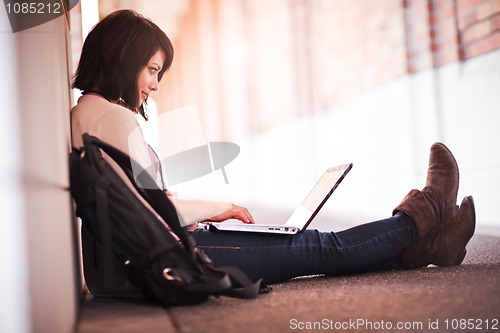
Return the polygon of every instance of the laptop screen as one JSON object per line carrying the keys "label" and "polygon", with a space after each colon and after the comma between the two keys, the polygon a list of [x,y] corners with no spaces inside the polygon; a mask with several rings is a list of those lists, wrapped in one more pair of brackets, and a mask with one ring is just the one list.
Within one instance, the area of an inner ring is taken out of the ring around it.
{"label": "laptop screen", "polygon": [[330,168],[325,171],[325,172],[298,208],[294,212],[285,225],[296,227],[301,229],[306,228],[324,204],[352,167],[352,163],[339,166]]}

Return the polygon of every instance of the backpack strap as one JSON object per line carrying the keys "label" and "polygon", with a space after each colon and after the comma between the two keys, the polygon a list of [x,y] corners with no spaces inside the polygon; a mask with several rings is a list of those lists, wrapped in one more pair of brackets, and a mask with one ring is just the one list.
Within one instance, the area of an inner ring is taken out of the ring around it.
{"label": "backpack strap", "polygon": [[232,287],[228,289],[221,293],[221,294],[226,296],[239,298],[250,299],[256,298],[260,294],[268,293],[273,289],[265,283],[261,278],[253,284],[247,275],[237,268],[233,266],[226,266],[217,268],[230,276],[231,280],[236,283],[237,287]]}
{"label": "backpack strap", "polygon": [[[113,253],[111,243],[111,237],[110,224],[108,218],[108,197],[107,193],[105,189],[101,187],[96,187],[96,198],[97,212],[99,220],[105,222],[99,224],[99,229],[102,241],[101,244],[103,247],[102,265],[105,267],[113,267]],[[108,274],[106,274],[103,280],[104,284],[109,287],[113,285],[115,277],[114,270],[110,270]]]}

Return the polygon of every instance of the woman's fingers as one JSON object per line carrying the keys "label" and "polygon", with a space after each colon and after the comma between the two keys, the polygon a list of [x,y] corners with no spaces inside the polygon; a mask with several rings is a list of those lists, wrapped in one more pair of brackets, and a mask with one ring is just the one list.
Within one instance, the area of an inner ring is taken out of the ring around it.
{"label": "woman's fingers", "polygon": [[233,210],[234,208],[237,212],[239,216],[235,218],[237,218],[243,222],[245,223],[254,224],[255,222],[252,215],[250,213],[245,207],[237,206],[233,206]]}
{"label": "woman's fingers", "polygon": [[243,222],[244,223],[250,224],[254,224],[255,222],[252,215],[250,213],[245,207],[239,206],[233,204],[232,208],[220,214],[215,216],[208,219],[210,221],[224,221],[230,219],[237,219]]}

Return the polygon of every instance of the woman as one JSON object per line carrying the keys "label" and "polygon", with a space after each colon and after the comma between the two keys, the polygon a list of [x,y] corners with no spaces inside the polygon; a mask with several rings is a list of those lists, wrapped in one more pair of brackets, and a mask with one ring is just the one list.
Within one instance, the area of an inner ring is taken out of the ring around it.
{"label": "woman", "polygon": [[[444,145],[437,143],[431,147],[426,186],[421,190],[412,190],[394,210],[393,216],[386,219],[361,225],[338,233],[309,230],[294,236],[248,233],[214,233],[203,230],[193,230],[191,234],[199,245],[213,260],[216,266],[230,265],[239,267],[253,279],[263,278],[269,283],[280,282],[297,276],[316,274],[340,274],[399,268],[412,268],[421,267],[431,263],[444,266],[461,264],[465,254],[465,246],[472,236],[475,226],[475,215],[472,197],[464,198],[459,209],[456,205],[458,186],[458,167],[452,154]],[[153,174],[158,162],[145,141],[134,114],[138,113],[147,119],[143,106],[150,94],[158,89],[158,83],[173,61],[173,48],[168,38],[155,24],[132,11],[124,10],[112,13],[95,26],[86,39],[73,86],[83,91],[83,95],[71,112],[73,144],[77,149],[82,146],[82,134],[89,133],[127,153]],[[254,223],[253,218],[246,208],[223,202],[214,202],[175,199],[174,203],[178,211],[190,225],[200,221],[223,221],[229,218],[236,218],[245,223]]]}

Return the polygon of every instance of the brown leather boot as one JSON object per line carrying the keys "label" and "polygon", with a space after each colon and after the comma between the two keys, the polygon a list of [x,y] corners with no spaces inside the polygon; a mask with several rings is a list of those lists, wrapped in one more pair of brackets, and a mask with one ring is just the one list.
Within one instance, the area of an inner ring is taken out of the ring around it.
{"label": "brown leather boot", "polygon": [[430,153],[426,185],[421,191],[417,190],[411,190],[399,205],[394,209],[393,214],[395,214],[399,211],[405,212],[415,222],[417,229],[417,239],[423,239],[433,230],[446,221],[452,218],[456,213],[456,199],[458,191],[459,177],[458,165],[452,154],[444,144],[440,143],[434,143],[431,148]]}
{"label": "brown leather boot", "polygon": [[463,199],[458,213],[448,221],[442,224],[426,237],[416,242],[401,253],[401,264],[402,268],[408,269],[424,267],[430,264],[441,266],[461,265],[466,253],[465,247],[468,242],[474,233],[475,227],[475,210],[473,198],[469,196]]}

